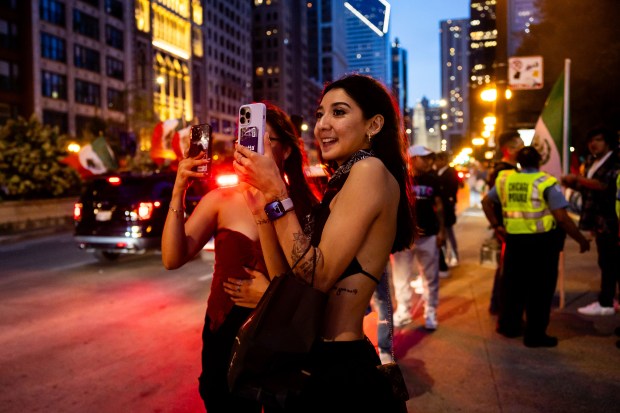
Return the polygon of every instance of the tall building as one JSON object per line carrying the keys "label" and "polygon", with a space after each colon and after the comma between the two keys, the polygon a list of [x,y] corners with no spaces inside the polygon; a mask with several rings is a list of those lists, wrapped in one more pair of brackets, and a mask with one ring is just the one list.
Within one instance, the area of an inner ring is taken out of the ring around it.
{"label": "tall building", "polygon": [[450,150],[455,149],[465,143],[464,139],[467,135],[469,107],[469,60],[468,56],[469,42],[469,20],[465,19],[445,20],[440,22],[440,39],[441,81],[442,98],[445,103],[441,117],[441,129],[445,147]]}
{"label": "tall building", "polygon": [[350,71],[371,76],[390,87],[392,78],[391,71],[392,67],[390,63],[391,51],[391,44],[389,40],[390,13],[391,7],[386,0],[349,0],[344,3],[347,10],[346,17],[347,62]]}
{"label": "tall building", "polygon": [[[204,67],[204,58],[203,9],[201,0],[134,0],[121,3],[126,10],[126,33],[114,35],[122,39],[129,53],[128,64],[124,71],[126,91],[130,97],[128,110],[128,129],[139,132],[139,147],[143,150],[149,149],[152,124],[149,120],[149,111],[153,111],[157,120],[178,119],[184,123],[204,119],[204,103],[201,78]],[[144,122],[139,121],[140,117],[145,117]]]}
{"label": "tall building", "polygon": [[345,74],[348,70],[346,53],[347,49],[345,25],[345,11],[344,2],[328,0],[314,0],[307,2],[308,40],[308,61],[309,77],[314,80],[320,85],[338,78]]}
{"label": "tall building", "polygon": [[407,86],[408,86],[407,75],[407,51],[401,46],[397,37],[392,44],[391,55],[391,63],[392,67],[391,71],[392,75],[391,83],[392,87],[392,92],[399,106],[402,115],[405,116],[408,103]]}
{"label": "tall building", "polygon": [[[30,116],[34,110],[34,100],[33,85],[31,81],[33,60],[32,49],[31,23],[30,17],[32,10],[30,2],[14,0],[0,1],[0,124],[4,124],[7,119],[19,116],[26,117]],[[68,127],[64,124],[64,131]]]}
{"label": "tall building", "polygon": [[491,103],[481,101],[480,94],[484,89],[493,86],[495,73],[493,65],[495,60],[497,41],[497,35],[495,11],[496,0],[471,0],[470,19],[469,61],[470,77],[470,118],[469,129],[470,137],[478,136],[483,126],[483,119],[490,112],[494,112],[494,108]]}
{"label": "tall building", "polygon": [[277,1],[265,0],[254,0],[253,19],[253,74],[254,78],[253,91],[254,100],[267,100],[276,104],[286,111],[294,120],[311,119],[314,115],[317,95],[313,96],[308,91],[309,84],[308,80],[307,15],[307,2],[302,0]]}
{"label": "tall building", "polygon": [[234,139],[237,113],[240,105],[251,102],[253,98],[252,79],[253,75],[252,56],[252,5],[249,1],[235,0],[204,0],[204,53],[205,57],[204,68],[194,67],[194,99],[196,107],[200,110],[200,120],[209,123],[215,133],[224,135],[230,139]]}
{"label": "tall building", "polygon": [[443,107],[441,101],[430,101],[424,96],[415,110],[423,110],[423,112],[425,129],[422,134],[422,128],[416,128],[417,132],[426,139],[425,145],[435,152],[448,150],[444,142],[442,144],[442,131],[441,131]]}
{"label": "tall building", "polygon": [[149,150],[151,129],[156,120],[174,118],[191,121],[203,111],[201,95],[193,93],[203,87],[194,83],[204,64],[203,9],[201,0],[43,0],[15,1],[9,0],[1,2],[0,30],[17,40],[19,47],[9,52],[10,61],[0,52],[0,60],[6,60],[10,69],[9,73],[16,81],[11,96],[7,96],[5,111],[18,113],[27,117],[34,113],[46,124],[57,125],[64,132],[80,137],[100,119],[119,132],[128,131],[138,133],[139,148]]}
{"label": "tall building", "polygon": [[512,0],[508,2],[508,30],[509,30],[507,42],[508,42],[508,56],[515,56],[518,49],[523,40],[530,32],[530,26],[538,23],[540,18],[538,9],[536,5],[536,0]]}

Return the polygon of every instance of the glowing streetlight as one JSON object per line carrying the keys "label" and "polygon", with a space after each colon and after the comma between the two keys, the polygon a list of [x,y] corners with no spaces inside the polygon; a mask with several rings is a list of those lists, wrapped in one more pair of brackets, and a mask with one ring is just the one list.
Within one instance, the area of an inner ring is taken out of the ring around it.
{"label": "glowing streetlight", "polygon": [[165,83],[165,79],[164,76],[160,75],[161,76],[157,76],[156,81],[157,84],[162,85]]}
{"label": "glowing streetlight", "polygon": [[472,139],[472,145],[477,146],[481,146],[485,144],[485,139],[480,137],[477,137]]}
{"label": "glowing streetlight", "polygon": [[497,97],[497,90],[495,89],[485,89],[480,93],[480,97],[483,101],[488,102],[492,102],[496,101]]}
{"label": "glowing streetlight", "polygon": [[497,123],[497,118],[494,116],[485,116],[487,117],[483,118],[483,124],[486,125],[496,125]]}

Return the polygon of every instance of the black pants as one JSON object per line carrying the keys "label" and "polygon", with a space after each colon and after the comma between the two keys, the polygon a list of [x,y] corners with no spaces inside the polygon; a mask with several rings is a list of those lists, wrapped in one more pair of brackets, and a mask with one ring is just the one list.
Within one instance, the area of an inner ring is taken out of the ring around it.
{"label": "black pants", "polygon": [[227,374],[232,346],[238,330],[247,319],[252,309],[234,306],[221,326],[215,332],[209,329],[209,320],[206,316],[202,337],[203,341],[202,358],[202,373],[199,379],[199,391],[208,413],[226,412],[253,413],[261,413],[261,407],[259,403],[230,395],[227,383]]}
{"label": "black pants", "polygon": [[598,264],[601,270],[601,290],[598,299],[601,306],[608,307],[613,307],[613,300],[616,295],[616,291],[617,285],[620,289],[620,248],[618,245],[618,234],[610,233],[608,234],[598,234],[596,237],[596,243],[598,255]]}
{"label": "black pants", "polygon": [[373,345],[368,339],[361,340],[340,342],[318,342],[313,349],[311,355],[311,368],[312,374],[299,402],[286,412],[305,413],[312,413],[321,412],[325,413],[360,412],[375,413],[379,412],[390,413],[400,413],[407,412],[405,402],[393,400],[390,383],[379,373],[376,366],[381,364]]}
{"label": "black pants", "polygon": [[517,332],[522,329],[523,321],[523,313],[525,309],[526,320],[524,334],[526,338],[535,339],[545,335],[550,317],[551,306],[557,282],[559,254],[562,248],[565,234],[559,230],[553,230],[542,234],[510,234],[506,236],[506,240],[500,289],[501,304],[498,320],[498,328],[506,332]]}

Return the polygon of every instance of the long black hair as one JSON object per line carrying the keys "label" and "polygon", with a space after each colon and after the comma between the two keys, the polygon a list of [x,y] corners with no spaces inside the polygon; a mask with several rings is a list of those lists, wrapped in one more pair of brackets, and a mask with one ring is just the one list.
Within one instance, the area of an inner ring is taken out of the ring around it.
{"label": "long black hair", "polygon": [[291,153],[284,161],[283,171],[286,175],[288,179],[288,186],[289,194],[295,207],[295,212],[302,227],[313,206],[318,203],[315,193],[311,188],[305,176],[304,171],[308,164],[306,155],[301,138],[299,137],[293,124],[289,116],[281,109],[277,106],[269,102],[263,101],[267,108],[266,121],[271,127],[276,136],[282,144],[291,149]]}
{"label": "long black hair", "polygon": [[415,231],[413,211],[413,196],[411,192],[411,178],[408,172],[407,163],[407,143],[398,105],[391,94],[383,84],[371,77],[357,74],[350,74],[326,85],[323,91],[321,98],[330,91],[336,89],[341,89],[359,105],[366,120],[378,114],[383,116],[384,120],[383,128],[371,139],[371,149],[394,177],[398,183],[400,190],[400,198],[397,216],[397,230],[392,252],[400,251],[411,246]]}

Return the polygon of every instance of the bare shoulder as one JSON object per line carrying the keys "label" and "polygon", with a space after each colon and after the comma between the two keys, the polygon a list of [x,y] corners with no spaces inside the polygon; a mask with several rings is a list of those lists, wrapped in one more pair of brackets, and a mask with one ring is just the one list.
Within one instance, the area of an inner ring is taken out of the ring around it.
{"label": "bare shoulder", "polygon": [[357,181],[365,182],[366,185],[375,185],[379,187],[383,186],[386,190],[394,185],[398,186],[396,180],[385,166],[380,159],[374,157],[370,157],[355,163],[351,169],[350,176],[354,182]]}

